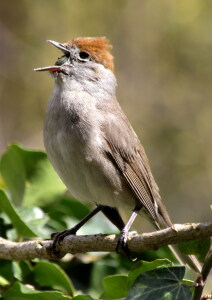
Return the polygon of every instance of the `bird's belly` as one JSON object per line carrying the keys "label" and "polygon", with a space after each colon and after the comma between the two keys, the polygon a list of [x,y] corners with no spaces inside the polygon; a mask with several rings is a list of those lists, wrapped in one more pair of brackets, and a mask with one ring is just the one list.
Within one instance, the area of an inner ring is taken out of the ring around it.
{"label": "bird's belly", "polygon": [[79,140],[75,133],[69,134],[68,135],[64,134],[64,130],[59,130],[50,138],[45,139],[45,144],[48,155],[49,158],[57,172],[67,187],[73,197],[84,202],[91,202],[98,204],[114,207],[121,207],[125,206],[133,210],[135,202],[134,197],[125,184],[118,171],[107,157],[105,157],[97,143],[96,147],[93,147],[91,152],[87,144],[84,148],[83,143],[79,144]]}

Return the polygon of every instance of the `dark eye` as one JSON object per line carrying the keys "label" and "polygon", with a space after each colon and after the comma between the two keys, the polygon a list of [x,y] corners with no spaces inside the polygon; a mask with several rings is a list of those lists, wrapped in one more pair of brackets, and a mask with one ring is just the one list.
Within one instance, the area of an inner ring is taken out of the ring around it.
{"label": "dark eye", "polygon": [[89,53],[88,53],[84,51],[83,51],[79,53],[79,57],[81,61],[87,61],[91,58],[90,57]]}

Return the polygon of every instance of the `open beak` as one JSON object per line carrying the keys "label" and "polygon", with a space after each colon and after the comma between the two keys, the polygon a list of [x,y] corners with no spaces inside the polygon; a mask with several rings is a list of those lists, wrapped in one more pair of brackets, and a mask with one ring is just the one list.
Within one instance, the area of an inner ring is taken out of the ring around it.
{"label": "open beak", "polygon": [[46,42],[51,44],[58,48],[59,49],[66,55],[70,53],[66,47],[64,47],[64,45],[60,43],[50,40],[47,40]]}
{"label": "open beak", "polygon": [[[35,68],[34,71],[46,71],[55,72],[60,70],[61,66],[55,65],[53,66],[43,67],[39,68]],[[65,54],[66,54],[66,55],[70,53],[67,48],[65,48],[63,44],[50,40],[45,41],[53,45],[59,49]]]}

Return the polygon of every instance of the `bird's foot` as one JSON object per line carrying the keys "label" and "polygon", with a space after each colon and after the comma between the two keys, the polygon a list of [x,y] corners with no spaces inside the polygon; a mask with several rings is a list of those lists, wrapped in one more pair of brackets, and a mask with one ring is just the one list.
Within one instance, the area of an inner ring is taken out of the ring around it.
{"label": "bird's foot", "polygon": [[126,231],[122,230],[122,231],[118,240],[118,242],[116,248],[116,252],[119,253],[120,253],[120,250],[124,251],[123,252],[130,261],[136,261],[137,259],[138,258],[133,258],[127,244],[128,235],[132,235],[133,233],[133,235],[137,233],[136,231],[127,233]]}
{"label": "bird's foot", "polygon": [[55,232],[51,234],[51,238],[53,241],[52,247],[51,250],[51,254],[55,257],[60,257],[60,252],[59,248],[61,244],[61,243],[66,236],[71,235],[76,235],[76,231],[73,227],[72,229],[66,230],[59,232]]}

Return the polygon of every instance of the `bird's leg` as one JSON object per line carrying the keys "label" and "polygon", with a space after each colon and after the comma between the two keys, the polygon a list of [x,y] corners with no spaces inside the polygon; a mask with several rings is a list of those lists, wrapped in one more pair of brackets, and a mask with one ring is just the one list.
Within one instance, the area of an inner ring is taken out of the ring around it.
{"label": "bird's leg", "polygon": [[141,208],[141,206],[136,206],[130,218],[127,223],[121,231],[121,234],[118,241],[116,248],[116,252],[120,252],[119,251],[121,247],[123,251],[127,257],[131,260],[134,260],[131,257],[130,251],[127,245],[127,239],[129,231],[133,223]]}
{"label": "bird's leg", "polygon": [[59,254],[58,245],[60,245],[62,241],[66,236],[71,235],[75,235],[80,228],[89,220],[100,211],[102,210],[102,206],[100,205],[98,206],[86,216],[77,224],[72,228],[67,230],[61,231],[63,232],[58,232],[52,233],[51,238],[52,239],[53,239],[52,249],[52,253],[54,256],[58,256]]}
{"label": "bird's leg", "polygon": [[104,215],[109,219],[111,223],[115,225],[121,232],[125,226],[125,224],[122,218],[119,213],[119,211],[115,208],[107,206],[102,206],[102,210],[101,210]]}

